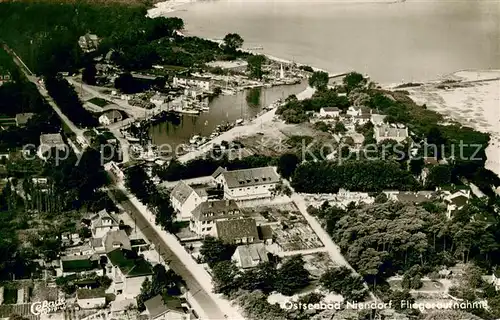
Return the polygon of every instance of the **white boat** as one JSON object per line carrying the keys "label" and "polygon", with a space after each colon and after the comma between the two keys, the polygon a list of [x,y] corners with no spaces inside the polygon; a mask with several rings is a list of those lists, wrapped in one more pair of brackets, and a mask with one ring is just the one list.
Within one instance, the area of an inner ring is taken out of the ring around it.
{"label": "white boat", "polygon": [[235,123],[237,124],[235,125],[239,125],[243,124],[244,120],[242,119],[237,119]]}
{"label": "white boat", "polygon": [[199,110],[191,109],[183,109],[185,108],[176,110],[178,113],[189,114],[196,114],[196,115],[200,113],[200,111]]}
{"label": "white boat", "polygon": [[195,144],[200,138],[200,136],[199,135],[195,135],[188,141],[192,144]]}
{"label": "white boat", "polygon": [[208,111],[211,109],[207,106],[202,106],[201,109],[203,111]]}

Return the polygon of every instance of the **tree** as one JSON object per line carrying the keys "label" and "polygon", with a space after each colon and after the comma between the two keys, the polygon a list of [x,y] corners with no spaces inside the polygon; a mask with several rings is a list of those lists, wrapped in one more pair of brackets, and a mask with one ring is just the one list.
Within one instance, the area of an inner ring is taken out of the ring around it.
{"label": "tree", "polygon": [[426,189],[434,189],[439,186],[448,185],[451,183],[451,167],[448,165],[436,165],[429,168],[429,173],[425,180]]}
{"label": "tree", "polygon": [[310,86],[319,90],[325,90],[327,87],[329,81],[329,77],[328,73],[321,71],[316,71],[310,76],[308,81]]}
{"label": "tree", "polygon": [[343,78],[343,83],[346,89],[346,93],[350,93],[353,89],[362,87],[366,84],[366,80],[364,76],[361,74],[354,72],[352,72],[348,74]]}
{"label": "tree", "polygon": [[374,200],[375,203],[384,203],[388,201],[388,197],[387,196],[384,192],[380,192],[379,195],[378,193]]}
{"label": "tree", "polygon": [[90,85],[95,85],[96,83],[96,78],[97,72],[96,68],[94,64],[90,64],[83,70],[82,75],[82,81]]}
{"label": "tree", "polygon": [[238,34],[234,33],[230,33],[225,36],[223,40],[225,45],[226,50],[231,53],[235,53],[238,48],[241,48],[244,42],[243,38]]}
{"label": "tree", "polygon": [[310,282],[310,276],[308,271],[304,267],[304,261],[300,255],[296,255],[286,260],[283,264],[278,270],[277,279],[275,285],[276,290],[281,293],[285,295],[291,295],[295,294],[299,290],[305,288]]}
{"label": "tree", "polygon": [[226,244],[220,239],[209,236],[204,239],[202,245],[200,249],[200,253],[203,257],[204,262],[208,264],[211,268],[218,262],[231,260],[231,258],[234,252],[235,248],[233,245]]}
{"label": "tree", "polygon": [[290,178],[294,172],[300,162],[300,160],[297,155],[290,153],[285,154],[281,155],[278,161],[278,167],[277,169],[278,173],[286,179]]}
{"label": "tree", "polygon": [[228,260],[224,261],[218,262],[213,265],[212,272],[213,278],[212,278],[214,285],[214,290],[216,293],[220,293],[228,296],[232,293],[238,290],[239,286],[240,271],[232,261]]}
{"label": "tree", "polygon": [[[391,290],[388,296],[388,301],[392,301],[392,304],[396,310],[400,310],[404,308],[409,308],[415,301],[415,300],[410,293],[409,290]],[[405,303],[403,306],[403,302]]]}
{"label": "tree", "polygon": [[145,309],[144,302],[151,298],[152,282],[148,279],[150,278],[146,278],[143,282],[141,288],[141,293],[137,296],[137,300],[138,310],[140,311],[144,311]]}
{"label": "tree", "polygon": [[333,129],[334,133],[339,134],[343,134],[348,131],[347,130],[345,126],[342,121],[337,121],[335,124]]}
{"label": "tree", "polygon": [[263,78],[264,72],[263,74],[262,66],[266,59],[265,56],[261,55],[253,55],[248,57],[247,61],[248,63],[247,68],[250,74],[251,79],[252,78],[259,79],[259,80]]}

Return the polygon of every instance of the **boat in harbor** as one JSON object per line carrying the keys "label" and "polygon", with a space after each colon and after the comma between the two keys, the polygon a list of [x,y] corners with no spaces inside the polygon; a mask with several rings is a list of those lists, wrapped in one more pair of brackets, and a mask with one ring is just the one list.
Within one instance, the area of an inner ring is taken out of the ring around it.
{"label": "boat in harbor", "polygon": [[237,119],[235,122],[236,125],[240,125],[243,124],[244,120],[242,119]]}
{"label": "boat in harbor", "polygon": [[176,112],[184,114],[198,115],[200,112],[200,110],[194,109],[183,108],[181,109],[176,110]]}
{"label": "boat in harbor", "polygon": [[189,141],[190,144],[195,144],[201,137],[198,135],[194,135]]}
{"label": "boat in harbor", "polygon": [[203,106],[199,109],[201,109],[201,111],[208,111],[211,109],[207,106]]}

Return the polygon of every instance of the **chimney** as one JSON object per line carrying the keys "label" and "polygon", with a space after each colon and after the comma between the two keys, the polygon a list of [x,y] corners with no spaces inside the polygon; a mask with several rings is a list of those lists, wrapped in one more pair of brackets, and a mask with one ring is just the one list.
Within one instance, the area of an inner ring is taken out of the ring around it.
{"label": "chimney", "polygon": [[229,206],[229,200],[226,200],[225,202],[226,206]]}

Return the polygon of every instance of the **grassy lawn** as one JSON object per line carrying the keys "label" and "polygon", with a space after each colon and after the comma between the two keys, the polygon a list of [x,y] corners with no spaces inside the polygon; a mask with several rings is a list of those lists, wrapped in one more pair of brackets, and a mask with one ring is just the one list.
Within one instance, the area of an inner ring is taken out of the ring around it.
{"label": "grassy lawn", "polygon": [[100,107],[105,107],[105,106],[110,104],[112,103],[104,99],[98,97],[94,97],[94,98],[88,100],[87,102],[89,102]]}
{"label": "grassy lawn", "polygon": [[4,304],[16,304],[17,302],[17,289],[11,288],[5,288],[4,291]]}

